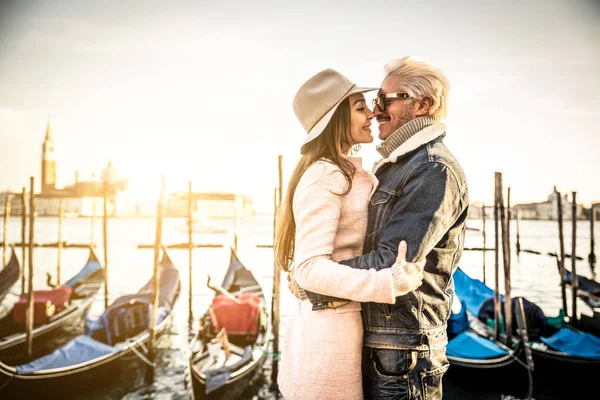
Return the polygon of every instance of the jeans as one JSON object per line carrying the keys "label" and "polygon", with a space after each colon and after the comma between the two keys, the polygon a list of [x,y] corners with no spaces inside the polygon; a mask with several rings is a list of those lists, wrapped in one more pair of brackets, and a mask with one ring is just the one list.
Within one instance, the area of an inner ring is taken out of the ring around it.
{"label": "jeans", "polygon": [[449,367],[445,349],[434,350],[433,352],[425,351],[382,349],[377,349],[364,346],[362,359],[364,395],[367,400],[425,400],[442,399],[442,377]]}

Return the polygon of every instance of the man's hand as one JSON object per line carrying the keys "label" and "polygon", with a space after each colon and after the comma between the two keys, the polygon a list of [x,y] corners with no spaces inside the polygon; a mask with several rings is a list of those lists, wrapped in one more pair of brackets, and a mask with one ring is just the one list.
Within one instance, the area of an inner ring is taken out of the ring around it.
{"label": "man's hand", "polygon": [[406,261],[407,248],[407,244],[404,240],[399,243],[397,259],[395,263],[402,267],[406,273],[409,286],[409,292],[417,288],[422,284],[423,277],[423,272],[426,261],[425,259],[419,261],[415,263]]}
{"label": "man's hand", "polygon": [[288,273],[287,277],[288,283],[288,288],[293,295],[298,299],[302,299],[300,297],[299,291],[299,287],[296,281],[291,274],[292,273]]}

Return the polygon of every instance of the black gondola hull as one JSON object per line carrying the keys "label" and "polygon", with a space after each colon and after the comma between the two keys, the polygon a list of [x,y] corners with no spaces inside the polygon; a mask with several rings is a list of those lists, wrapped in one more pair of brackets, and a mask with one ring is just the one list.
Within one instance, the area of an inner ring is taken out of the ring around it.
{"label": "black gondola hull", "polygon": [[[32,398],[36,398],[42,395],[49,397],[60,395],[67,398],[83,392],[89,392],[90,389],[102,387],[117,379],[121,381],[126,380],[130,382],[136,377],[143,379],[146,364],[129,349],[125,349],[97,362],[78,368],[65,368],[62,372],[58,370],[54,373],[26,376],[22,375],[10,376],[6,370],[0,370],[0,398],[20,398],[26,394]],[[157,334],[161,334],[170,326],[172,319],[169,315],[157,328]],[[148,344],[149,336],[146,332],[136,343]]]}
{"label": "black gondola hull", "polygon": [[205,382],[193,367],[193,362],[190,363],[190,368],[192,377],[194,400],[221,400],[238,399],[256,382],[260,380],[263,369],[262,367],[266,358],[266,352],[260,359],[255,361],[253,367],[245,374],[234,382],[229,383],[222,387],[206,395],[206,389]]}
{"label": "black gondola hull", "polygon": [[587,379],[584,377],[600,377],[600,360],[588,360],[557,353],[534,349],[532,347],[532,354],[535,365],[534,374],[534,381],[537,386],[544,385],[544,391],[548,391],[560,395],[561,398],[586,398],[585,393],[589,393],[589,385],[581,385],[582,379]]}
{"label": "black gondola hull", "polygon": [[[222,386],[206,395],[206,384],[202,368],[202,357],[206,355],[207,342],[211,340],[198,331],[195,341],[202,343],[202,351],[195,354],[190,358],[190,368],[194,400],[220,400],[241,398],[242,394],[254,387],[254,383],[263,375],[263,367],[267,357],[268,347],[267,335],[269,326],[266,311],[266,303],[262,289],[251,272],[239,260],[232,249],[230,264],[221,286],[227,291],[244,291],[256,293],[260,299],[261,316],[259,324],[259,334],[252,346],[253,360],[231,373],[232,374]],[[208,316],[208,310],[204,317]]]}
{"label": "black gondola hull", "polygon": [[472,390],[484,392],[488,393],[492,392],[500,394],[511,395],[523,398],[527,392],[529,387],[529,377],[526,367],[517,362],[513,357],[510,357],[503,362],[483,362],[471,363],[465,360],[460,361],[449,359],[450,366],[444,377],[449,383],[462,385]]}

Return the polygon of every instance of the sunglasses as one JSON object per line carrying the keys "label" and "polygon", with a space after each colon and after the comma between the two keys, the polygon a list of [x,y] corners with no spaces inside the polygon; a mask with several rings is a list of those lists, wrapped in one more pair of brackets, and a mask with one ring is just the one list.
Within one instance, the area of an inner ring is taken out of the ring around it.
{"label": "sunglasses", "polygon": [[402,92],[392,93],[381,94],[372,100],[373,110],[377,106],[381,113],[386,110],[387,104],[386,99],[405,99],[410,97],[410,95]]}

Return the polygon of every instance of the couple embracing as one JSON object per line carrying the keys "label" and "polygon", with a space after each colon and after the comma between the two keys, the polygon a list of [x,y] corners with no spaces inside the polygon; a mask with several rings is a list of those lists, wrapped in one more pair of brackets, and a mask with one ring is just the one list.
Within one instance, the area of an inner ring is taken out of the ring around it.
{"label": "couple embracing", "polygon": [[[286,400],[367,399],[438,399],[442,397],[442,377],[449,366],[446,356],[446,325],[450,314],[453,292],[452,276],[462,253],[468,207],[467,183],[460,164],[443,143],[449,86],[446,76],[435,65],[410,57],[391,60],[384,67],[385,77],[379,89],[358,87],[339,72],[329,69],[317,73],[301,86],[293,101],[294,112],[308,134],[301,148],[301,157],[289,181],[275,245],[277,264],[288,272],[289,286],[298,299],[285,332],[278,384]],[[361,159],[352,155],[358,144],[373,142],[370,125],[374,117],[378,123],[381,145],[376,148],[382,157],[371,171],[363,168]],[[371,109],[366,102],[364,93],[378,89]]]}

